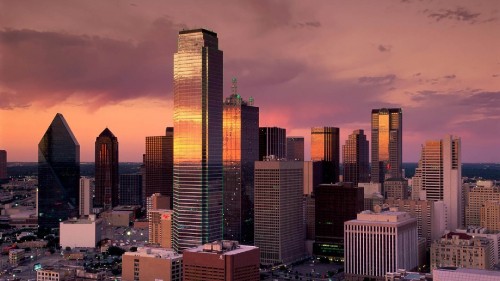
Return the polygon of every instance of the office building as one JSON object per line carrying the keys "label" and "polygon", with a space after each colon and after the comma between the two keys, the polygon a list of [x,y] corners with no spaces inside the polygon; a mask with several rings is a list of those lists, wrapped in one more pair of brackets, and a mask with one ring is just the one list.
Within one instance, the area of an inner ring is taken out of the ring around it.
{"label": "office building", "polygon": [[253,200],[254,162],[258,160],[259,154],[259,108],[253,105],[253,98],[248,101],[243,100],[237,91],[237,83],[236,78],[233,78],[232,89],[232,94],[224,101],[223,108],[223,153],[224,175],[223,179],[224,193],[224,231],[223,238],[229,240],[236,240],[246,244],[253,244],[253,219],[254,215]]}
{"label": "office building", "polygon": [[75,276],[75,271],[74,269],[66,268],[61,268],[45,267],[36,271],[36,280],[39,281],[67,281],[74,280]]}
{"label": "office building", "polygon": [[303,164],[299,161],[259,161],[255,163],[255,238],[255,246],[260,247],[261,263],[268,265],[293,262],[302,258],[305,253],[304,245],[305,237],[305,233],[303,221],[303,174]]}
{"label": "office building", "polygon": [[474,237],[464,233],[450,232],[442,236],[442,238],[433,242],[431,246],[431,253],[430,257],[431,261],[430,268],[433,269],[443,267],[457,267],[481,269],[489,269],[493,266],[495,257],[492,240],[482,237]]}
{"label": "office building", "polygon": [[370,174],[369,161],[369,143],[366,139],[366,135],[364,135],[364,130],[355,130],[348,138],[343,146],[342,150],[343,160],[343,182],[352,182],[356,186],[360,183],[370,182],[369,172]]}
{"label": "office building", "polygon": [[383,189],[384,197],[388,199],[390,198],[395,199],[404,199],[402,200],[408,199],[408,192],[409,194],[408,186],[408,182],[406,179],[400,178],[399,179],[393,178],[389,178],[391,179],[386,179],[383,184]]}
{"label": "office building", "polygon": [[371,172],[371,181],[382,183],[389,178],[402,178],[402,112],[401,108],[384,108],[380,109],[373,109],[371,117],[371,155],[372,159]]}
{"label": "office building", "polygon": [[460,281],[464,280],[485,281],[496,281],[500,280],[500,271],[496,271],[466,268],[450,267],[445,268],[441,268],[433,269],[432,272],[433,281]]}
{"label": "office building", "polygon": [[98,220],[95,215],[88,215],[90,216],[80,219],[72,218],[68,220],[60,222],[60,244],[62,248],[71,247],[69,248],[82,247],[94,248],[101,239],[101,234],[103,226],[103,220],[99,218]]}
{"label": "office building", "polygon": [[172,248],[172,215],[173,211],[171,210],[159,209],[148,211],[149,218],[149,243],[158,245],[164,248]]}
{"label": "office building", "polygon": [[119,161],[118,156],[118,141],[116,136],[106,127],[96,139],[95,144],[95,191],[94,206],[108,210],[118,205],[119,191],[119,180],[118,165]]}
{"label": "office building", "polygon": [[57,113],[46,132],[38,144],[38,223],[41,228],[55,228],[59,227],[59,222],[71,217],[77,217],[79,213],[79,192],[80,170],[80,148],[79,144],[62,114]]}
{"label": "office building", "polygon": [[339,180],[339,163],[340,159],[339,134],[339,128],[333,127],[313,127],[311,130],[311,161],[317,162],[321,162],[321,172],[322,174],[321,183],[337,183]]}
{"label": "office building", "polygon": [[237,281],[256,281],[260,280],[259,267],[259,248],[252,246],[239,245],[237,241],[222,240],[204,244],[204,245],[184,250],[183,254],[184,262],[184,281],[208,280],[217,281],[224,281],[228,280]]}
{"label": "office building", "polygon": [[147,200],[147,206],[146,210],[149,212],[150,210],[161,209],[172,209],[170,203],[170,198],[159,193],[155,193],[148,197]]}
{"label": "office building", "polygon": [[363,211],[357,215],[357,219],[345,222],[345,276],[347,281],[355,281],[370,280],[383,281],[387,272],[394,272],[398,269],[406,269],[411,270],[418,266],[418,250],[417,221],[406,212],[388,211],[377,213],[369,211]]}
{"label": "office building", "polygon": [[267,158],[282,159],[286,158],[286,129],[277,127],[259,127],[259,160],[262,161]]}
{"label": "office building", "polygon": [[414,175],[411,179],[411,199],[414,200],[425,200],[426,198],[425,191],[422,186],[422,169],[418,167],[420,167],[423,165],[419,161],[418,166],[415,170],[415,174]]}
{"label": "office building", "polygon": [[182,281],[183,280],[182,270],[183,256],[178,254],[170,250],[161,248],[139,247],[136,252],[125,252],[122,256],[122,279],[128,281],[151,280],[176,281]]}
{"label": "office building", "polygon": [[471,189],[467,192],[465,212],[466,219],[465,220],[467,226],[479,226],[481,222],[480,215],[480,210],[483,205],[487,200],[498,201],[500,200],[500,186],[495,185],[492,181],[477,181],[476,186]]}
{"label": "office building", "polygon": [[426,141],[422,149],[420,164],[422,175],[422,187],[425,191],[426,196],[426,200],[436,201],[443,200],[447,210],[447,229],[458,229],[462,224],[463,209],[462,204],[462,189],[461,166],[461,151],[460,138],[449,135],[440,140],[436,140]]}
{"label": "office building", "polygon": [[155,193],[159,193],[166,196],[169,196],[172,201],[173,195],[173,147],[174,129],[171,127],[167,127],[165,136],[152,136],[146,137],[146,152],[144,156],[144,165],[145,177],[144,181],[145,185],[143,186],[144,190],[143,192],[144,196],[143,200]]}
{"label": "office building", "polygon": [[304,137],[296,136],[286,137],[286,150],[287,148],[286,158],[290,161],[304,161]]}
{"label": "office building", "polygon": [[93,200],[94,180],[91,178],[86,177],[82,177],[80,178],[79,201],[80,206],[79,209],[79,215],[82,216],[87,216],[93,213]]}
{"label": "office building", "polygon": [[356,219],[357,214],[364,210],[364,191],[362,187],[354,187],[352,183],[339,183],[335,184],[321,184],[315,188],[315,242],[313,246],[313,253],[317,256],[325,256],[337,261],[343,261],[344,257],[344,222],[351,220]]}
{"label": "office building", "polygon": [[119,205],[143,205],[142,196],[142,174],[121,174],[119,177]]}
{"label": "office building", "polygon": [[7,151],[5,150],[0,150],[0,180],[8,178],[7,171]]}
{"label": "office building", "polygon": [[319,185],[322,181],[322,166],[321,162],[305,161],[303,162],[304,166],[303,172],[304,176],[303,183],[304,181],[304,187],[303,191],[304,195],[310,195],[314,192],[314,188]]}
{"label": "office building", "polygon": [[223,191],[222,186],[223,182],[222,140],[223,122],[223,53],[218,48],[218,39],[216,33],[203,29],[185,30],[179,32],[177,53],[174,54],[174,194],[173,202],[174,216],[173,248],[177,251],[221,239],[223,235]]}
{"label": "office building", "polygon": [[464,233],[470,235],[474,237],[482,237],[488,239],[492,242],[494,255],[494,259],[493,264],[498,264],[500,261],[500,231],[492,231],[487,229],[483,227],[477,227],[471,226],[473,227],[468,227],[465,229],[458,229],[454,232],[460,233]]}
{"label": "office building", "polygon": [[486,200],[480,210],[480,226],[492,231],[500,231],[500,201],[492,201],[488,200],[487,202]]}

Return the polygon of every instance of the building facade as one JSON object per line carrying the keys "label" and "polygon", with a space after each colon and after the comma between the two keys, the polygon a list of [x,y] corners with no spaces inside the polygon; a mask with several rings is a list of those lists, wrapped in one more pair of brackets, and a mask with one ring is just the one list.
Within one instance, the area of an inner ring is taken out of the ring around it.
{"label": "building facade", "polygon": [[106,127],[96,139],[95,144],[95,189],[94,206],[108,210],[118,205],[119,189],[119,177],[118,168],[119,158],[118,141],[116,136]]}
{"label": "building facade", "polygon": [[406,200],[404,199],[408,199],[409,195],[408,184],[408,180],[402,178],[396,179],[398,178],[389,178],[391,179],[386,179],[383,184],[383,190],[384,198],[401,199]]}
{"label": "building facade", "polygon": [[286,150],[287,148],[286,158],[290,161],[304,161],[304,137],[296,136],[286,137]]}
{"label": "building facade", "polygon": [[381,183],[388,178],[402,178],[402,112],[401,108],[383,108],[381,109],[373,109],[371,117],[371,164],[371,181]]}
{"label": "building facade", "polygon": [[165,136],[154,136],[146,137],[146,152],[144,156],[144,168],[145,176],[144,181],[145,185],[143,187],[144,189],[143,193],[144,199],[155,193],[159,193],[166,196],[169,196],[172,201],[173,195],[173,147],[174,129],[171,127],[167,127]]}
{"label": "building facade", "polygon": [[267,157],[272,157],[276,159],[282,159],[286,158],[286,129],[277,127],[259,127],[259,161],[263,161]]}
{"label": "building facade", "polygon": [[311,130],[311,161],[316,162],[320,162],[322,167],[322,178],[321,183],[336,183],[339,181],[340,157],[339,134],[339,128],[333,127],[313,127]]}
{"label": "building facade", "polygon": [[364,130],[355,130],[348,138],[342,148],[343,162],[343,182],[352,182],[356,187],[360,182],[365,183],[370,181],[369,172],[370,174],[369,149],[369,143],[366,139],[366,135],[364,134]]}
{"label": "building facade", "polygon": [[38,223],[41,228],[54,228],[59,227],[59,222],[71,217],[77,217],[79,213],[79,192],[80,170],[80,148],[79,144],[62,114],[58,113],[55,117],[44,135],[38,145]]}
{"label": "building facade", "polygon": [[223,112],[223,53],[218,48],[218,39],[216,33],[203,29],[179,31],[178,49],[174,56],[174,172],[173,202],[174,216],[173,248],[177,251],[204,244],[210,241],[221,240],[223,233],[223,191],[222,187],[223,175],[222,143]]}
{"label": "building facade", "polygon": [[68,247],[72,248],[79,247],[86,247],[93,248],[97,246],[97,242],[101,240],[101,235],[103,224],[103,219],[96,219],[96,215],[90,215],[89,217],[81,219],[71,219],[61,222],[59,227],[60,229],[60,244],[62,248]]}
{"label": "building facade", "polygon": [[181,281],[183,280],[182,270],[183,256],[178,254],[173,251],[167,249],[146,247],[139,247],[136,252],[125,252],[122,256],[122,280],[132,281],[147,280]]}

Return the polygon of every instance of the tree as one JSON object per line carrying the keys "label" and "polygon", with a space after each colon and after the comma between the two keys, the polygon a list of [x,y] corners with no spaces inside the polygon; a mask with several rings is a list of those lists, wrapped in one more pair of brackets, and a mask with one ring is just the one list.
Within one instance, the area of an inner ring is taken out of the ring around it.
{"label": "tree", "polygon": [[112,256],[121,256],[124,252],[125,254],[125,250],[119,247],[115,246],[112,246],[108,248],[107,253]]}

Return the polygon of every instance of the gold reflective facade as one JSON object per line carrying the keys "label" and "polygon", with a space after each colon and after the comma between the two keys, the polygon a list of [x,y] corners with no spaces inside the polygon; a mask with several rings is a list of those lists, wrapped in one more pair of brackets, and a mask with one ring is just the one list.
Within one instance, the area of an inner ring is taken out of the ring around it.
{"label": "gold reflective facade", "polygon": [[339,148],[340,150],[339,141],[339,128],[333,127],[313,127],[311,130],[311,161],[317,162],[321,163],[322,176],[321,183],[335,183],[339,181],[339,165],[340,159]]}
{"label": "gold reflective facade", "polygon": [[223,54],[218,48],[218,39],[216,33],[202,29],[180,31],[178,39],[178,51],[174,55],[174,178],[173,190],[174,196],[173,204],[174,210],[173,247],[177,251],[211,242],[222,238],[222,114]]}

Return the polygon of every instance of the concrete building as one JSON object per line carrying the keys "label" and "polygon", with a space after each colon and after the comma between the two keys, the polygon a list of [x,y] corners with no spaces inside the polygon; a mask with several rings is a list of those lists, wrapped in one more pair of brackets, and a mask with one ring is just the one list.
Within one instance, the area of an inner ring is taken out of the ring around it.
{"label": "concrete building", "polygon": [[130,281],[149,280],[178,281],[183,280],[182,270],[183,256],[178,254],[171,250],[159,248],[143,247],[139,247],[136,252],[125,252],[122,256],[122,280]]}
{"label": "concrete building", "polygon": [[491,240],[481,237],[473,237],[463,233],[449,232],[440,239],[433,242],[431,246],[431,261],[430,266],[432,270],[439,267],[458,267],[482,269],[490,269],[494,263],[494,256],[493,243]]}
{"label": "concrete building", "polygon": [[404,199],[402,200],[408,199],[408,182],[406,179],[400,178],[389,178],[391,179],[386,179],[383,184],[383,194],[385,198],[390,199],[388,198],[397,199]]}
{"label": "concrete building", "polygon": [[456,232],[459,233],[464,233],[470,235],[474,237],[481,237],[486,238],[492,241],[493,243],[494,260],[494,264],[498,264],[500,261],[500,231],[491,231],[485,228],[471,226],[473,227],[469,227],[466,229],[457,229]]}
{"label": "concrete building", "polygon": [[292,136],[286,138],[286,147],[287,151],[286,158],[290,161],[304,161],[304,137],[300,136]]}
{"label": "concrete building", "polygon": [[369,211],[364,211],[357,215],[357,219],[348,221],[344,224],[345,234],[345,272],[346,280],[351,281],[364,281],[366,277],[370,280],[383,281],[387,272],[394,272],[398,269],[402,268],[411,270],[417,267],[418,263],[418,247],[417,220],[405,212],[387,211],[376,213]]}
{"label": "concrete building", "polygon": [[122,211],[118,211],[112,210],[114,211],[107,211],[100,214],[101,218],[103,218],[108,226],[122,227],[120,226],[127,227],[131,225],[129,224],[135,220],[135,215],[133,211],[124,210]]}
{"label": "concrete building", "polygon": [[303,164],[299,161],[257,161],[255,164],[255,192],[254,197],[255,207],[255,246],[259,247],[260,251],[262,264],[274,264],[289,263],[301,259],[305,253],[304,245],[305,237],[305,231],[303,227]]}
{"label": "concrete building", "polygon": [[9,263],[12,265],[18,265],[25,257],[25,250],[23,249],[10,249],[9,252]]}
{"label": "concrete building", "polygon": [[[422,169],[418,167],[415,169],[415,173],[414,175],[411,179],[411,199],[414,200],[425,200],[426,197],[425,192],[422,187]],[[418,166],[421,166],[421,163],[419,163]]]}
{"label": "concrete building", "polygon": [[93,179],[86,177],[81,177],[80,180],[79,194],[80,200],[79,215],[82,216],[87,216],[93,213],[93,191],[94,183]]}
{"label": "concrete building", "polygon": [[500,201],[491,201],[487,201],[486,200],[480,210],[480,226],[488,229],[494,231],[500,231]]}
{"label": "concrete building", "polygon": [[39,281],[64,281],[75,280],[75,271],[74,269],[64,268],[57,268],[47,267],[49,268],[44,268],[36,271],[36,280]]}
{"label": "concrete building", "polygon": [[467,226],[480,226],[481,222],[480,214],[481,214],[480,210],[483,205],[487,200],[491,200],[496,201],[500,200],[500,186],[496,186],[492,181],[477,181],[476,186],[469,190],[467,193],[465,212],[466,219],[465,220]]}
{"label": "concrete building", "polygon": [[478,281],[496,281],[500,280],[500,271],[495,271],[464,268],[449,267],[445,268],[432,269],[432,273],[433,281],[467,281],[471,280]]}
{"label": "concrete building", "polygon": [[389,272],[386,274],[385,281],[433,281],[432,275],[428,273],[410,272],[404,269],[399,269],[395,272]]}
{"label": "concrete building", "polygon": [[184,268],[183,273],[185,281],[209,280],[216,281],[256,281],[260,280],[259,267],[259,247],[239,245],[237,241],[222,240],[209,243],[193,248],[184,250],[183,254],[184,258]]}
{"label": "concrete building", "polygon": [[[147,201],[146,207],[147,213],[151,210],[160,209],[166,209],[171,210],[170,198],[167,196],[163,195],[159,193],[155,193],[148,197],[147,198],[146,203]],[[149,220],[149,216],[148,214],[148,218]]]}
{"label": "concrete building", "polygon": [[89,215],[88,218],[80,219],[71,219],[64,221],[60,223],[60,244],[62,248],[69,247],[73,248],[78,247],[87,247],[92,248],[96,247],[98,241],[101,240],[101,233],[103,225],[103,219],[96,219],[95,215]]}
{"label": "concrete building", "polygon": [[172,220],[173,210],[156,209],[158,210],[152,210],[149,212],[150,216],[149,225],[149,243],[159,245],[164,248],[172,248]]}

